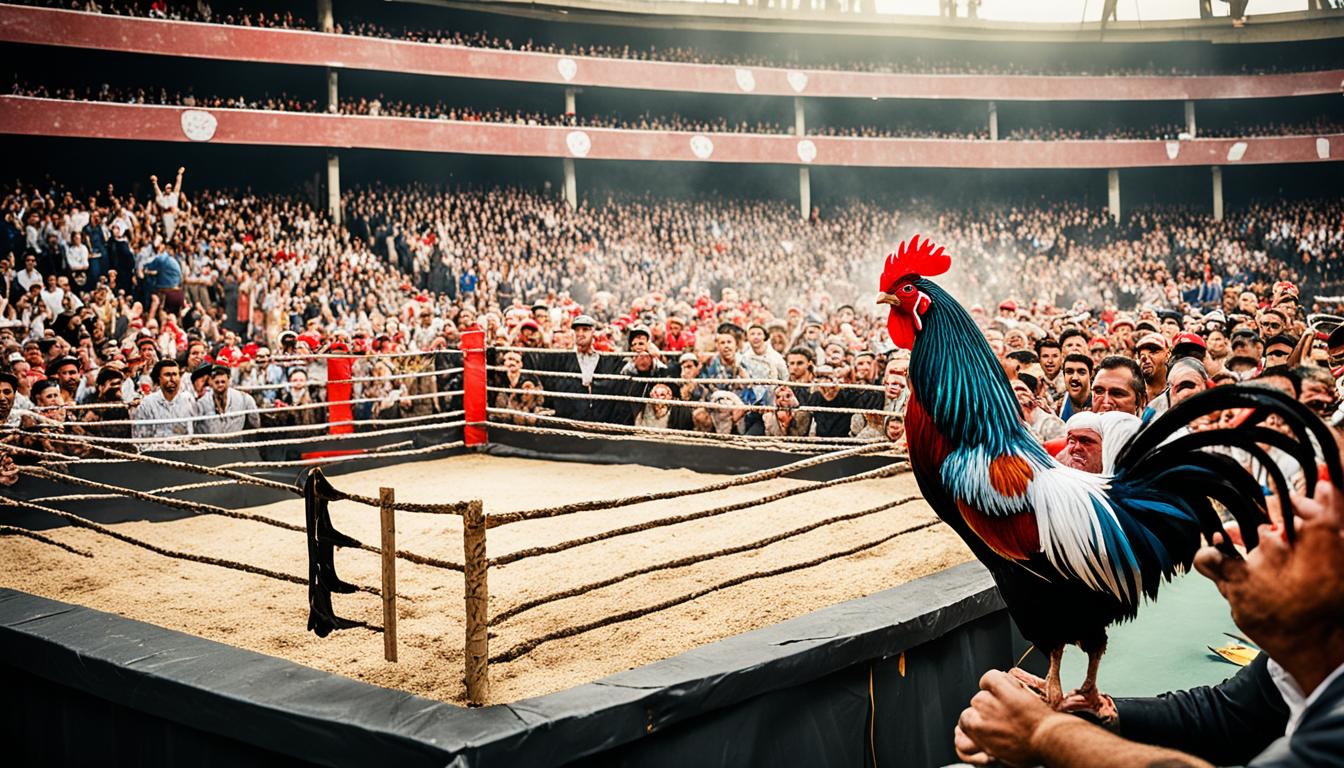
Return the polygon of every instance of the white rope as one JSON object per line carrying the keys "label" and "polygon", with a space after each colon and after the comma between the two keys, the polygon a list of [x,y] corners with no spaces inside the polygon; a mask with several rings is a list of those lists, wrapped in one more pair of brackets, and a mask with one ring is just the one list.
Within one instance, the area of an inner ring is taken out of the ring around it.
{"label": "white rope", "polygon": [[756,405],[720,403],[705,401],[690,401],[674,399],[662,399],[621,395],[611,395],[563,392],[554,390],[527,390],[519,388],[495,387],[487,387],[488,391],[514,394],[537,395],[570,399],[584,399],[614,401],[633,403],[648,403],[697,408],[702,407],[720,410],[744,410],[760,412],[786,411],[801,412],[890,415],[891,412],[880,409],[872,409],[818,406],[798,406],[786,409],[771,405]]}
{"label": "white rope", "polygon": [[[369,376],[364,376],[339,379],[330,379],[320,382],[309,382],[316,386],[329,386],[334,384],[361,383],[429,377],[434,376],[448,376],[463,372],[463,367],[416,372],[398,373],[383,377]],[[231,388],[246,392],[261,391],[275,389],[284,389],[288,387],[287,381],[275,384],[238,385]]]}
{"label": "white rope", "polygon": [[[711,385],[719,384],[745,386],[764,385],[815,388],[820,386],[820,382],[804,382],[762,378],[734,378],[730,379],[718,378],[703,378],[687,379],[676,377],[650,377],[619,374],[607,374],[593,373],[587,378],[610,380],[618,380],[657,383],[682,384],[691,383]],[[519,372],[533,375],[569,378],[586,378],[581,372],[553,371],[523,368]],[[886,388],[880,385],[846,383],[836,382],[833,386],[840,389],[884,392]],[[487,370],[502,372],[507,371],[502,365],[487,366]]]}
{"label": "white rope", "polygon": [[[263,407],[227,412],[223,414],[207,414],[161,419],[133,419],[99,421],[86,423],[110,426],[139,425],[157,425],[176,424],[256,414],[280,414],[328,407],[338,405],[381,402],[385,398],[359,398],[343,400],[315,402],[306,404]],[[450,397],[463,394],[463,390],[447,390],[449,391],[425,393],[413,395],[404,395],[399,398],[413,401],[431,398]],[[78,424],[83,422],[67,422]]]}
{"label": "white rope", "polygon": [[[393,450],[373,449],[359,454],[285,461],[272,461],[238,462],[220,465],[223,469],[258,468],[278,468],[299,466],[324,465],[364,459],[402,457],[427,454],[464,447],[465,443],[461,440],[413,449]],[[404,441],[387,447],[410,445],[414,441]]]}

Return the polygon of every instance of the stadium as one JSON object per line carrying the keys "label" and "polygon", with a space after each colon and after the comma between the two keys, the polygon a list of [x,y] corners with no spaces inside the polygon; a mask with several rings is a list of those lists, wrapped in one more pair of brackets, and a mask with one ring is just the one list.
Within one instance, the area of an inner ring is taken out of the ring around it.
{"label": "stadium", "polygon": [[[8,765],[954,765],[1344,765],[1344,513],[1331,512],[1344,438],[1344,9],[1331,0],[1142,1],[876,0],[36,0],[0,3],[0,40],[14,71],[0,111],[8,167],[0,275],[0,671]],[[1233,585],[1234,559],[1254,578],[1273,569],[1258,591]],[[1198,690],[1245,706],[1230,718]]]}

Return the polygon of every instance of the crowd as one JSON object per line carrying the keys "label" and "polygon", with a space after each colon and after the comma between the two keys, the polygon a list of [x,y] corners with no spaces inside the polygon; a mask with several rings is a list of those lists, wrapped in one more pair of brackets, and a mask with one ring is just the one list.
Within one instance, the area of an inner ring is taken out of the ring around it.
{"label": "crowd", "polygon": [[[644,111],[628,118],[618,113],[598,115],[497,108],[478,108],[439,101],[432,103],[393,99],[381,94],[371,97],[346,97],[339,100],[339,114],[512,124],[714,133],[792,134],[793,127],[777,121],[732,120],[723,115],[707,118]],[[10,94],[30,97],[119,103],[300,112],[328,112],[317,100],[284,94],[252,96],[197,95],[192,88],[181,91],[149,87],[116,87],[109,84],[61,87],[15,82],[11,87]],[[1143,126],[1111,126],[1104,128],[1065,127],[1048,125],[1015,127],[1004,132],[1003,139],[1025,141],[1178,139],[1185,133],[1185,127],[1174,123]],[[889,124],[809,125],[806,135],[832,137],[989,140],[989,129],[961,130],[931,127],[903,121]],[[1344,132],[1344,122],[1320,116],[1306,121],[1282,121],[1236,126],[1220,125],[1200,128],[1199,137],[1248,137],[1281,135],[1334,134]]]}
{"label": "crowd", "polygon": [[[1149,62],[1140,66],[1103,66],[1041,61],[1020,64],[997,56],[992,61],[974,62],[961,58],[938,59],[914,55],[900,57],[850,54],[839,50],[807,56],[795,51],[784,56],[741,51],[721,52],[680,45],[566,44],[528,39],[520,41],[478,30],[442,29],[396,26],[367,20],[338,18],[334,33],[435,44],[621,59],[738,66],[793,67],[826,70],[921,74],[1072,75],[1136,76],[1147,75],[1258,74],[1299,70],[1284,62],[1261,66],[1244,63],[1223,68],[1179,66]],[[316,30],[314,17],[274,8],[266,3],[222,3],[205,0],[16,0],[22,4],[71,9],[117,15],[284,29]],[[1314,62],[1299,69],[1313,68]]]}
{"label": "crowd", "polygon": [[[1028,423],[1044,439],[1059,438],[1070,415],[1094,408],[1105,356],[1119,352],[1142,367],[1149,383],[1134,398],[1161,405],[1188,370],[1154,374],[1150,346],[1174,352],[1189,331],[1209,347],[1197,378],[1239,377],[1283,361],[1280,352],[1308,336],[1298,296],[1338,286],[1344,274],[1339,202],[1280,203],[1233,212],[1222,222],[1178,209],[1138,210],[1117,226],[1105,211],[1068,204],[939,207],[854,201],[800,220],[788,204],[740,199],[681,200],[611,195],[571,209],[553,195],[514,188],[448,190],[416,185],[354,189],[344,195],[345,224],[339,228],[300,197],[192,189],[181,168],[169,183],[152,176],[146,195],[109,186],[95,194],[16,185],[7,193],[0,259],[0,408],[12,440],[54,447],[52,430],[122,438],[237,433],[259,426],[320,427],[327,420],[365,421],[427,416],[459,408],[453,359],[464,329],[481,328],[492,350],[496,406],[527,423],[541,416],[718,433],[869,439],[901,435],[905,364],[866,302],[881,254],[912,230],[928,233],[959,256],[948,285],[969,303],[1014,378]],[[353,371],[333,374],[320,352],[356,355]],[[1309,370],[1324,398],[1334,404],[1334,379]],[[1302,363],[1325,356],[1324,342],[1296,355]],[[629,403],[587,397],[593,394],[624,395]]]}

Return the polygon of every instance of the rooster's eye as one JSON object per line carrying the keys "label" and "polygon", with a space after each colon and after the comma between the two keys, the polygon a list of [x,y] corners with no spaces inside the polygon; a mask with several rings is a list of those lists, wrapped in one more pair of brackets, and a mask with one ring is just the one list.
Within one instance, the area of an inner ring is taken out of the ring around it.
{"label": "rooster's eye", "polygon": [[913,285],[906,285],[901,289],[902,293],[908,294],[913,292]]}

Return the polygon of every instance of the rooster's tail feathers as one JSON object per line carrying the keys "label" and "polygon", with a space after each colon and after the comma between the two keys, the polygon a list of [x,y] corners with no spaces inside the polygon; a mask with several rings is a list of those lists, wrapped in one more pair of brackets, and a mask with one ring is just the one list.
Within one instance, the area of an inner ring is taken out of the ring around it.
{"label": "rooster's tail feathers", "polygon": [[[1332,484],[1344,483],[1344,469],[1331,432],[1315,414],[1291,396],[1267,387],[1235,385],[1214,388],[1176,405],[1135,436],[1116,459],[1116,480],[1146,478],[1145,483],[1166,487],[1174,495],[1190,499],[1193,479],[1204,496],[1220,502],[1236,519],[1248,548],[1256,544],[1256,526],[1269,520],[1264,495],[1258,483],[1233,458],[1204,450],[1213,447],[1237,448],[1247,453],[1263,466],[1283,509],[1285,531],[1289,541],[1294,540],[1293,515],[1289,494],[1293,490],[1281,470],[1262,445],[1269,445],[1289,454],[1303,469],[1306,495],[1314,493],[1318,444]],[[1199,418],[1228,409],[1250,410],[1250,414],[1238,426],[1191,433],[1171,440],[1173,435]],[[1216,512],[1198,503],[1190,511],[1195,514],[1206,537],[1220,531],[1228,539]],[[1272,415],[1286,424],[1292,435],[1262,425]]]}

